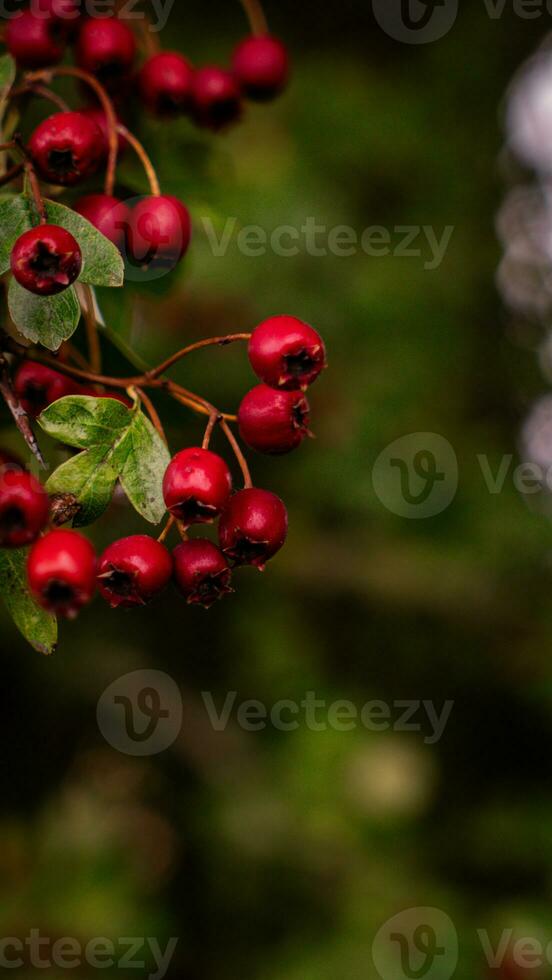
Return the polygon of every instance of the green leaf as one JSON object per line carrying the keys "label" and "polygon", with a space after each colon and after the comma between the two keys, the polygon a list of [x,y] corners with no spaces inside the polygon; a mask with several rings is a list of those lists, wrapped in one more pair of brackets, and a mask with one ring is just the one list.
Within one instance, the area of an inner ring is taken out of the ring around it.
{"label": "green leaf", "polygon": [[[82,253],[83,263],[79,281],[92,285],[110,287],[119,287],[123,285],[124,277],[124,263],[119,250],[89,222],[75,211],[60,204],[47,200],[45,204],[47,216],[50,223],[62,226],[74,236],[78,243]],[[8,202],[0,203],[0,275],[9,270],[11,252],[14,244],[19,236],[37,224],[38,217],[33,199],[26,194],[22,194]]]}
{"label": "green leaf", "polygon": [[94,522],[107,509],[118,479],[133,506],[144,519],[153,524],[159,524],[166,511],[162,491],[163,476],[170,461],[169,451],[151,423],[141,411],[138,402],[131,410],[115,399],[81,396],[70,396],[59,400],[47,408],[39,418],[39,425],[51,436],[68,445],[85,450],[58,468],[46,484],[49,493],[71,493],[82,505],[73,525],[81,527]]}
{"label": "green leaf", "polygon": [[28,549],[0,550],[0,593],[10,614],[21,633],[38,652],[48,655],[54,653],[57,643],[57,622],[55,618],[40,608],[31,597],[27,586],[26,567]]}
{"label": "green leaf", "polygon": [[36,295],[23,288],[12,277],[8,292],[8,306],[11,317],[18,331],[26,338],[34,343],[39,343],[52,351],[57,351],[63,342],[71,337],[78,325],[81,311],[75,289],[71,287],[52,297],[44,297]]}

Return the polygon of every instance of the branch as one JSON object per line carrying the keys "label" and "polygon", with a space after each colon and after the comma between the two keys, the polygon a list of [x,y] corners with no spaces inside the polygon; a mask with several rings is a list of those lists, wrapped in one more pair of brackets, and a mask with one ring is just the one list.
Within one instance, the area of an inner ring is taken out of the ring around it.
{"label": "branch", "polygon": [[9,371],[7,362],[4,357],[0,354],[0,393],[4,399],[13,417],[17,427],[28,447],[39,463],[42,468],[46,469],[46,464],[41,452],[34,434],[27,414],[22,407],[14,392]]}

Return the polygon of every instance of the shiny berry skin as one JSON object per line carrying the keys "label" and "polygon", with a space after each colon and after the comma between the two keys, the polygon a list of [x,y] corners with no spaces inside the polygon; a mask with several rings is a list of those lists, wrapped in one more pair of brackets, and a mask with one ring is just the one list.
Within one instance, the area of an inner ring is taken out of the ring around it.
{"label": "shiny berry skin", "polygon": [[138,85],[141,98],[146,107],[153,113],[160,117],[168,117],[187,112],[191,104],[192,81],[194,76],[194,70],[189,62],[179,53],[166,51],[153,56],[143,66],[138,77]]}
{"label": "shiny berry skin", "polygon": [[26,546],[34,542],[49,520],[49,499],[44,489],[31,474],[11,469],[3,472],[0,484],[0,548],[18,548]]}
{"label": "shiny berry skin", "polygon": [[234,53],[232,63],[234,73],[245,96],[254,101],[268,101],[274,98],[285,88],[289,75],[289,59],[286,48],[280,40],[269,35],[248,37],[239,44]]}
{"label": "shiny berry skin", "polygon": [[195,72],[192,84],[192,110],[194,118],[199,125],[218,131],[238,120],[241,115],[241,93],[237,81],[231,73],[215,66],[207,66]]}
{"label": "shiny berry skin", "polygon": [[[93,105],[78,108],[78,112],[88,118],[96,124],[100,130],[104,139],[104,155],[107,157],[109,150],[109,128],[106,114],[101,106]],[[119,132],[118,135],[118,151],[119,156],[127,150],[129,145],[125,136]]]}
{"label": "shiny berry skin", "polygon": [[212,523],[227,504],[232,487],[232,478],[229,468],[223,459],[211,451],[200,448],[188,448],[178,453],[172,460],[165,474],[163,485],[164,498],[167,508],[176,519],[184,522],[186,526],[197,523]]}
{"label": "shiny berry skin", "polygon": [[70,233],[59,226],[49,225],[41,225],[27,231],[16,241],[11,254],[11,270],[18,283],[30,292],[43,296],[49,296],[65,291],[78,277],[82,267],[82,256],[78,243]]}
{"label": "shiny berry skin", "polygon": [[136,535],[116,541],[107,548],[99,560],[97,577],[99,590],[105,600],[114,608],[122,607],[127,608],[146,605],[164,590],[172,577],[173,566],[171,555],[165,546],[147,535]]}
{"label": "shiny berry skin", "polygon": [[132,211],[131,224],[126,237],[126,254],[136,264],[145,268],[154,267],[173,268],[185,254],[190,244],[192,230],[190,214],[184,204],[174,196],[163,195],[143,198]]}
{"label": "shiny berry skin", "polygon": [[262,453],[278,455],[284,454],[297,448],[309,434],[308,428],[310,407],[303,393],[299,391],[279,391],[262,384],[252,389],[244,398],[239,408],[238,419],[241,436],[248,446]]}
{"label": "shiny berry skin", "polygon": [[85,21],[80,31],[76,47],[76,60],[79,67],[96,76],[103,85],[110,91],[116,90],[131,72],[136,52],[136,44],[133,32],[125,23],[114,17],[92,17]]}
{"label": "shiny berry skin", "polygon": [[326,367],[326,352],[323,340],[315,330],[303,321],[291,316],[275,316],[261,323],[252,333],[248,349],[251,366],[259,378],[273,388],[292,390],[309,387]]}
{"label": "shiny berry skin", "polygon": [[177,586],[190,605],[201,605],[208,608],[215,602],[233,591],[230,584],[232,573],[226,558],[218,547],[207,539],[192,539],[179,545],[173,552],[174,575]]}
{"label": "shiny berry skin", "polygon": [[49,117],[36,128],[29,141],[28,148],[40,176],[51,183],[66,186],[72,186],[95,173],[102,162],[105,152],[105,142],[101,131],[94,120],[79,112],[60,112]]}
{"label": "shiny berry skin", "polygon": [[288,528],[288,518],[285,506],[279,497],[271,492],[255,488],[248,488],[234,494],[222,515],[219,524],[219,538],[222,551],[228,559],[237,565],[252,565],[263,571],[268,560],[274,556],[282,547],[286,540]]}
{"label": "shiny berry skin", "polygon": [[76,617],[80,610],[92,600],[96,587],[96,558],[93,546],[87,539],[77,532],[69,530],[55,530],[47,534],[35,543],[29,555],[27,566],[27,573],[30,590],[38,603],[48,611],[62,617],[72,619]]}
{"label": "shiny berry skin", "polygon": [[80,214],[96,227],[99,231],[122,251],[125,245],[126,233],[131,221],[130,211],[124,202],[112,196],[98,193],[85,196],[77,200],[73,207]]}
{"label": "shiny berry skin", "polygon": [[17,370],[14,380],[14,391],[20,403],[29,416],[36,418],[51,404],[61,398],[75,394],[79,391],[79,386],[68,377],[44,365],[30,361],[25,361]]}
{"label": "shiny berry skin", "polygon": [[56,18],[52,17],[39,17],[30,10],[24,10],[11,17],[7,24],[5,38],[8,51],[14,58],[20,68],[31,69],[40,69],[56,64],[63,58],[66,41],[65,31]]}

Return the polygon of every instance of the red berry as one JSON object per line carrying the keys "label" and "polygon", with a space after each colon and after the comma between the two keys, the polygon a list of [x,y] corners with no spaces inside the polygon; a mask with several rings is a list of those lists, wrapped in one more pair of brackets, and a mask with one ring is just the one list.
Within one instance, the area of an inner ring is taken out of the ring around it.
{"label": "red berry", "polygon": [[164,196],[146,197],[137,204],[132,213],[131,224],[127,234],[126,253],[135,264],[148,268],[152,266],[172,268],[184,255],[188,248],[191,237],[191,219],[187,209],[176,197]]}
{"label": "red berry", "polygon": [[[82,107],[78,110],[80,114],[84,115],[95,123],[100,130],[104,139],[104,153],[106,157],[109,150],[109,128],[106,114],[101,106],[93,105]],[[129,145],[126,137],[119,132],[118,135],[118,151],[119,156],[127,150]]]}
{"label": "red berry", "polygon": [[166,51],[153,56],[143,66],[138,78],[139,89],[142,100],[148,109],[159,116],[171,116],[185,112],[190,108],[192,83],[194,71],[190,63],[179,53]]}
{"label": "red berry", "polygon": [[15,393],[23,408],[29,416],[36,418],[52,403],[63,397],[77,393],[79,386],[68,377],[44,365],[31,361],[26,361],[17,370],[14,381],[14,387]]}
{"label": "red berry", "polygon": [[215,453],[199,448],[188,448],[177,454],[171,462],[165,474],[163,486],[164,497],[167,508],[174,517],[188,525],[196,523],[210,523],[219,515],[226,505],[232,488],[232,479],[230,471],[224,460]]}
{"label": "red berry", "polygon": [[326,365],[326,353],[323,340],[315,330],[303,321],[291,316],[277,316],[268,319],[259,325],[252,334],[249,344],[249,358],[253,369],[260,379],[272,387],[292,390],[309,386],[315,381]]}
{"label": "red berry", "polygon": [[66,186],[72,186],[95,173],[104,158],[104,138],[100,129],[92,119],[78,112],[61,112],[53,115],[41,123],[31,136],[28,148],[41,177],[51,183]]}
{"label": "red berry", "polygon": [[11,254],[11,270],[18,283],[26,289],[38,295],[49,296],[59,293],[68,288],[79,276],[82,266],[82,255],[78,243],[70,233],[60,226],[48,225],[41,225],[27,231],[16,241]]}
{"label": "red berry", "polygon": [[79,0],[32,0],[31,5],[32,12],[39,16],[49,16],[63,22],[74,22],[79,20],[81,16],[79,5]]}
{"label": "red berry", "polygon": [[195,72],[192,84],[192,109],[194,117],[198,124],[217,131],[236,121],[241,116],[241,96],[240,89],[233,75],[229,72],[215,66],[207,66]]}
{"label": "red berry", "polygon": [[124,202],[112,196],[98,193],[85,196],[79,199],[74,205],[74,209],[92,224],[106,237],[122,251],[125,245],[126,233],[130,223],[130,210]]}
{"label": "red berry", "polygon": [[29,473],[10,469],[3,471],[0,486],[0,548],[17,548],[26,546],[32,543],[47,524],[49,516],[49,500],[48,496],[38,481]]}
{"label": "red berry", "polygon": [[239,408],[238,417],[240,433],[244,441],[252,448],[263,453],[278,455],[287,453],[298,447],[309,434],[308,426],[310,409],[308,402],[301,391],[279,391],[263,384],[252,389],[244,398]]}
{"label": "red berry", "polygon": [[288,523],[287,511],[281,499],[271,492],[255,488],[248,488],[233,495],[219,522],[219,535],[221,547],[227,558],[238,565],[254,565],[262,571],[267,563],[282,547],[287,537]]}
{"label": "red berry", "polygon": [[5,38],[8,51],[15,59],[20,67],[28,69],[40,69],[58,63],[64,55],[66,39],[66,33],[56,18],[41,17],[29,10],[24,10],[15,15],[8,21]]}
{"label": "red berry", "polygon": [[96,76],[103,85],[110,90],[117,89],[131,71],[136,51],[136,43],[133,33],[127,25],[115,17],[90,17],[83,25],[80,31],[76,48],[76,63],[83,69]]}
{"label": "red berry", "polygon": [[216,601],[232,591],[231,584],[231,569],[226,559],[218,547],[207,539],[193,539],[179,545],[173,553],[175,580],[180,590],[187,600],[188,604],[198,604],[208,608]]}
{"label": "red berry", "polygon": [[99,560],[98,571],[98,586],[103,597],[113,608],[122,607],[128,608],[145,605],[158,595],[166,586],[171,578],[173,565],[170,553],[165,546],[147,535],[137,535],[118,540],[108,547]]}
{"label": "red berry", "polygon": [[284,88],[288,80],[289,72],[289,60],[286,48],[280,40],[269,35],[248,37],[239,44],[234,53],[232,64],[233,70],[245,95],[253,101],[268,101],[278,95]]}
{"label": "red berry", "polygon": [[38,540],[33,547],[28,558],[27,571],[30,589],[39,604],[48,611],[65,618],[75,618],[81,608],[92,600],[96,586],[96,558],[92,544],[84,537],[75,531],[65,530],[54,530]]}

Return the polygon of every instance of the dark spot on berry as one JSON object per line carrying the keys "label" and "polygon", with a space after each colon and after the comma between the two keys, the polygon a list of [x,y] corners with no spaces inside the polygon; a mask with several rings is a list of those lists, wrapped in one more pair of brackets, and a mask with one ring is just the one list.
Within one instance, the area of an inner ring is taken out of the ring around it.
{"label": "dark spot on berry", "polygon": [[41,275],[54,277],[58,274],[60,267],[60,256],[50,250],[50,249],[44,242],[38,241],[36,247],[35,252],[30,262],[30,268]]}
{"label": "dark spot on berry", "polygon": [[73,588],[63,581],[54,579],[49,582],[44,591],[44,597],[48,603],[49,607],[53,609],[58,608],[63,608],[71,605],[75,598],[75,593]]}
{"label": "dark spot on berry", "polygon": [[305,429],[308,419],[308,410],[303,399],[294,405],[292,411],[292,419],[294,427],[300,429]]}
{"label": "dark spot on berry", "polygon": [[267,544],[264,542],[255,542],[246,537],[241,537],[236,542],[226,553],[230,559],[238,564],[263,564],[266,556],[266,550]]}
{"label": "dark spot on berry", "polygon": [[135,585],[135,580],[133,575],[113,567],[107,575],[102,577],[103,582],[108,589],[116,595],[125,598],[135,595],[136,590]]}
{"label": "dark spot on berry", "polygon": [[200,502],[193,498],[179,504],[177,508],[174,508],[175,516],[186,525],[197,523],[210,522],[216,516],[217,512],[215,507]]}
{"label": "dark spot on berry", "polygon": [[76,168],[75,162],[72,150],[68,148],[66,149],[53,149],[48,152],[48,168],[59,175],[64,176],[74,172]]}
{"label": "dark spot on berry", "polygon": [[306,350],[302,350],[297,353],[288,355],[284,358],[286,370],[293,378],[297,379],[311,372],[315,366],[315,362],[312,356]]}
{"label": "dark spot on berry", "polygon": [[16,506],[10,506],[0,513],[0,536],[11,533],[24,531],[26,527],[25,516],[22,510]]}

